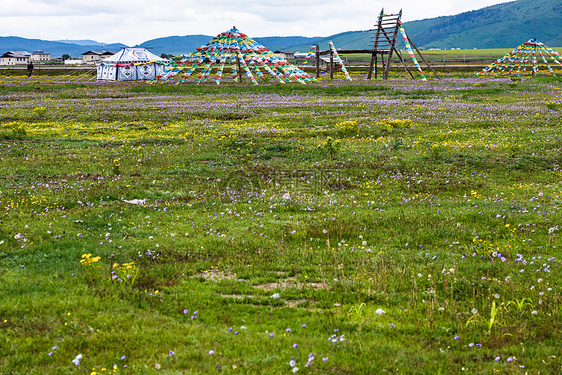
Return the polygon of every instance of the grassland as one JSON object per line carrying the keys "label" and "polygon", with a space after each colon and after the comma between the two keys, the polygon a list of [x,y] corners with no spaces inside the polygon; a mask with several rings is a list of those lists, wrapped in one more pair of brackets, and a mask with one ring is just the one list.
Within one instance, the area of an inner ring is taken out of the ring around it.
{"label": "grassland", "polygon": [[503,78],[449,78],[424,82],[398,79],[368,82],[357,77],[354,82],[322,80],[312,85],[165,85],[71,82],[64,77],[1,78],[0,95],[0,372],[4,374],[309,373],[363,374],[384,373],[559,373],[561,368],[561,299],[562,115],[562,83],[554,77],[515,81]]}

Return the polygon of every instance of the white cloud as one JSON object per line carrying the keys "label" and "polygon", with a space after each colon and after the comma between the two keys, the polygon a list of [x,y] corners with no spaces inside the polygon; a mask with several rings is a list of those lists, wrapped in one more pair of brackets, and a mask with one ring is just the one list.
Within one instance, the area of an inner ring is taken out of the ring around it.
{"label": "white cloud", "polygon": [[299,0],[242,0],[235,2],[223,0],[207,0],[203,2],[196,0],[169,0],[162,2],[143,0],[99,0],[95,1],[71,0],[1,0],[0,5],[0,35],[42,39],[92,39],[108,43],[120,42],[132,45],[151,39],[175,35],[205,34],[213,36],[235,26],[251,37],[274,36],[327,36],[346,31],[372,29],[383,6],[387,12],[397,12],[403,8],[403,20],[408,21],[454,14],[476,9],[502,2],[497,0],[448,0],[437,3],[427,0],[404,0],[389,4],[382,1],[349,0],[345,1]]}

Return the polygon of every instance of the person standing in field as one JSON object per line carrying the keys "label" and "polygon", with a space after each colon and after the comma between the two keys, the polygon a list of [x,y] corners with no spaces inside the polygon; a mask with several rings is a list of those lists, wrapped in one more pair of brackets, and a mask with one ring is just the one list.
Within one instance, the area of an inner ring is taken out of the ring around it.
{"label": "person standing in field", "polygon": [[30,59],[27,65],[28,77],[28,78],[31,77],[32,73],[32,72],[34,68],[33,62]]}

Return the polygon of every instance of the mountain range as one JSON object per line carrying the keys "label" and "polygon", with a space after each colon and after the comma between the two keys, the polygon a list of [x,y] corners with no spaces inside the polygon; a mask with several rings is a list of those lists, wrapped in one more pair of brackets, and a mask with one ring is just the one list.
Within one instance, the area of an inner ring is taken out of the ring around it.
{"label": "mountain range", "polygon": [[[461,49],[515,47],[530,39],[535,38],[552,47],[562,45],[562,3],[558,0],[516,0],[454,15],[408,22],[404,22],[404,27],[411,39],[421,48]],[[282,50],[307,52],[313,44],[319,43],[322,50],[327,48],[329,39],[333,41],[336,47],[344,49],[367,49],[372,47],[372,38],[375,33],[371,30],[345,32],[326,37],[304,37],[300,36],[284,37],[275,36],[271,37],[253,38],[259,43],[273,51]],[[44,50],[54,56],[66,54],[76,57],[89,50],[100,50],[117,51],[126,46],[121,43],[104,44],[89,40],[75,40],[49,41],[16,37],[0,37],[0,52],[9,51],[23,51]],[[163,53],[177,55],[186,54],[207,43],[215,36],[200,35],[171,36],[154,39],[141,43],[139,47],[151,48],[151,52],[159,55]],[[373,25],[377,22],[378,14],[373,16]]]}

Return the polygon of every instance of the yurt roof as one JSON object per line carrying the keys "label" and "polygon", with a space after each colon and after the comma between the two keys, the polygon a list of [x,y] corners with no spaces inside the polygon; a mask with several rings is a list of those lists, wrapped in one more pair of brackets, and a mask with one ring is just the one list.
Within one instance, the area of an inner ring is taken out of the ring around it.
{"label": "yurt roof", "polygon": [[125,48],[112,56],[107,58],[103,60],[103,62],[112,63],[135,63],[139,62],[160,61],[169,61],[150,52],[144,48]]}

